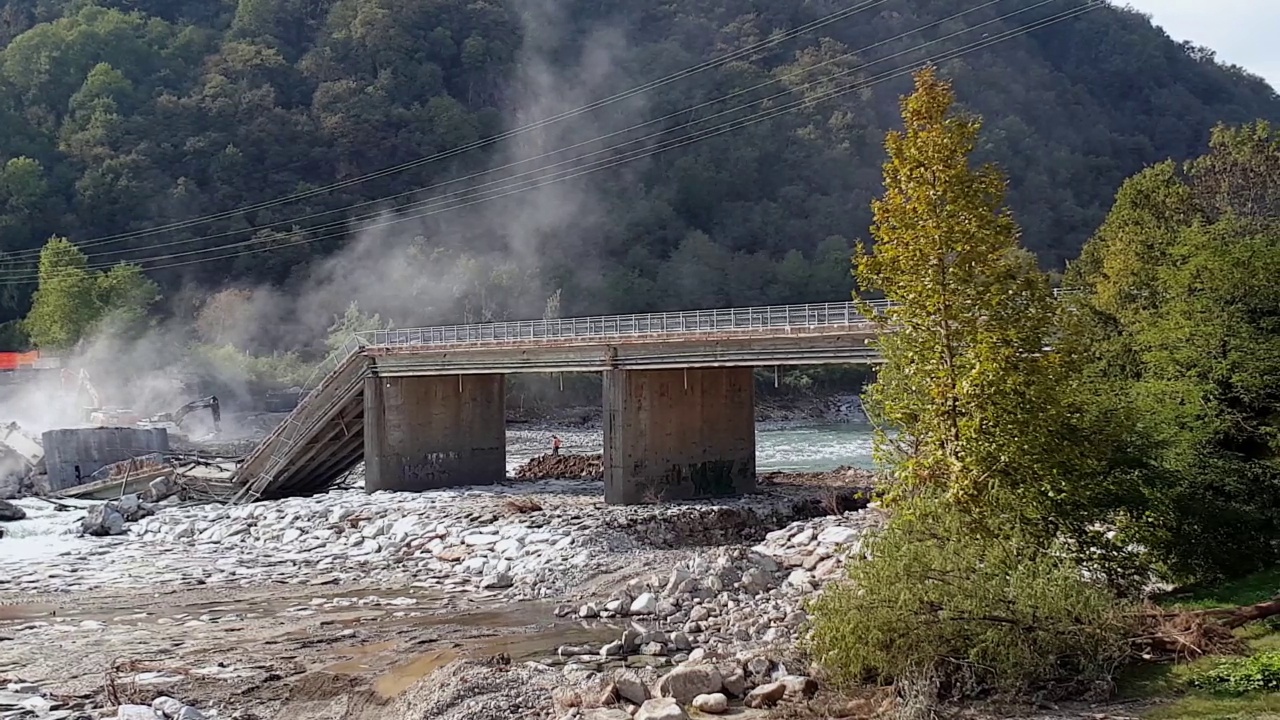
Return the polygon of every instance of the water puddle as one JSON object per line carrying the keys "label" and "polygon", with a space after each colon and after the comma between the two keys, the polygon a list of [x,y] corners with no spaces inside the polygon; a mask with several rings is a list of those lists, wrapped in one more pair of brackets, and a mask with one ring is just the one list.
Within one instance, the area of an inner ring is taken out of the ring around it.
{"label": "water puddle", "polygon": [[376,693],[385,698],[395,697],[435,671],[460,658],[486,658],[505,654],[514,665],[527,661],[539,661],[555,655],[561,645],[601,644],[617,638],[622,628],[600,623],[591,626],[575,623],[561,623],[530,632],[523,629],[551,618],[550,607],[544,603],[526,603],[502,609],[462,614],[418,618],[411,622],[419,627],[448,625],[496,631],[493,635],[462,640],[446,641],[425,652],[417,648],[407,648],[397,641],[388,641],[350,648],[334,648],[328,654],[345,656],[343,660],[324,666],[320,670],[333,674],[371,676],[371,684]]}

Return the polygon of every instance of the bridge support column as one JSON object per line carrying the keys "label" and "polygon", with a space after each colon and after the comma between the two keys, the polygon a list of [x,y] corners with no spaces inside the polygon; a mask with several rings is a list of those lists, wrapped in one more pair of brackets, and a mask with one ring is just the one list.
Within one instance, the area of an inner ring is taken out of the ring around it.
{"label": "bridge support column", "polygon": [[502,374],[413,377],[367,377],[364,398],[366,490],[421,491],[453,486],[494,484],[506,478],[505,421],[505,379]]}
{"label": "bridge support column", "polygon": [[731,496],[756,490],[754,386],[752,368],[692,368],[685,370],[612,370],[604,372],[604,479],[607,504],[637,504],[649,502]]}

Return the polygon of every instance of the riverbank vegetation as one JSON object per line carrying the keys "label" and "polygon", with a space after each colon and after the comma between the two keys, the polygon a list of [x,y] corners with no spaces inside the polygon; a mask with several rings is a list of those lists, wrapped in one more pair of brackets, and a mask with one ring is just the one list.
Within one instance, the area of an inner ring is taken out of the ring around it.
{"label": "riverbank vegetation", "polygon": [[[1154,164],[1124,184],[1107,219],[1065,276],[1067,295],[1056,303],[1048,280],[1021,246],[1019,227],[1005,204],[1005,177],[994,165],[972,162],[982,121],[957,109],[953,88],[927,69],[903,104],[904,130],[888,135],[883,197],[874,203],[874,245],[854,257],[859,286],[901,303],[882,317],[884,361],[867,404],[878,429],[877,457],[887,481],[881,500],[891,513],[887,530],[867,543],[847,582],[814,600],[811,651],[837,681],[894,683],[904,716],[932,717],[943,701],[1004,696],[1093,699],[1111,695],[1118,682],[1136,692],[1187,694],[1164,717],[1207,717],[1223,701],[1231,713],[1273,706],[1280,686],[1280,646],[1266,621],[1280,613],[1280,582],[1275,575],[1280,509],[1280,285],[1280,134],[1267,122],[1215,129],[1208,154],[1185,163]],[[1149,592],[1161,582],[1203,588],[1195,594],[1153,602]],[[1154,665],[1165,684],[1135,682]],[[1223,582],[1257,573],[1231,590]]]}

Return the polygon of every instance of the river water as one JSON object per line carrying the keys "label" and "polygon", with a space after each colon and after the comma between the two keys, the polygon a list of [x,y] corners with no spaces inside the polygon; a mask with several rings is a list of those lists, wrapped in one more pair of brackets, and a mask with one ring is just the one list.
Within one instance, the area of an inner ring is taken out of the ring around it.
{"label": "river water", "polygon": [[[757,463],[759,471],[823,471],[846,465],[867,468],[871,466],[871,431],[867,425],[855,423],[824,425],[780,425],[760,426],[757,430]],[[39,499],[24,499],[15,502],[27,512],[27,520],[2,524],[5,536],[0,542],[0,560],[38,560],[85,547],[94,541],[75,536],[79,521],[92,502],[70,502],[78,509],[61,511]],[[508,434],[508,473],[528,460],[550,450],[552,430],[510,430]],[[555,430],[564,443],[562,451],[568,453],[601,453],[602,439],[599,428],[593,430],[571,429]]]}
{"label": "river water", "polygon": [[[796,423],[761,425],[757,427],[757,467],[760,472],[781,470],[794,471],[826,471],[842,466],[871,468],[872,431],[866,423],[848,423],[813,425]],[[550,451],[552,430],[512,430],[508,432],[507,453],[508,473],[533,457]],[[601,453],[602,437],[599,428],[593,430],[565,429],[553,431],[563,440],[562,453]]]}

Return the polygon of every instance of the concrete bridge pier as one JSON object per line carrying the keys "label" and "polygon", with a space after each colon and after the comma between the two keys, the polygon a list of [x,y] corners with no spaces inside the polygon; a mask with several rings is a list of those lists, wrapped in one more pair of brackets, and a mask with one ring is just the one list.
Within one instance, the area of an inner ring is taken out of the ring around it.
{"label": "concrete bridge pier", "polygon": [[747,367],[656,370],[607,370],[604,374],[604,467],[605,501],[612,505],[731,496],[755,491],[756,475],[753,371]]}
{"label": "concrete bridge pier", "polygon": [[366,469],[365,490],[422,491],[453,486],[484,485],[503,481],[506,470],[505,407],[505,377],[500,374],[400,377],[369,377],[364,380],[364,433]]}

